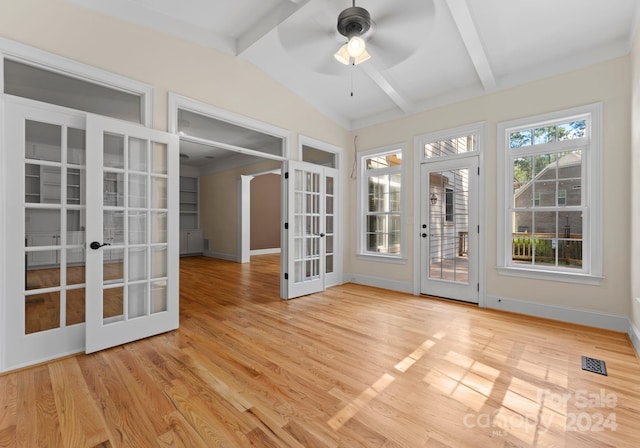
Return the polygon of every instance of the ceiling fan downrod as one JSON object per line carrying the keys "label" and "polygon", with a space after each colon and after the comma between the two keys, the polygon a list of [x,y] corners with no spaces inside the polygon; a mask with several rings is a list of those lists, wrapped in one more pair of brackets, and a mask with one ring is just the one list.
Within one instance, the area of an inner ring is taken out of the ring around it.
{"label": "ceiling fan downrod", "polygon": [[371,27],[371,18],[369,12],[363,8],[355,6],[355,0],[353,2],[353,6],[345,9],[339,14],[337,22],[337,29],[340,34],[348,38],[355,36],[360,36],[366,33]]}

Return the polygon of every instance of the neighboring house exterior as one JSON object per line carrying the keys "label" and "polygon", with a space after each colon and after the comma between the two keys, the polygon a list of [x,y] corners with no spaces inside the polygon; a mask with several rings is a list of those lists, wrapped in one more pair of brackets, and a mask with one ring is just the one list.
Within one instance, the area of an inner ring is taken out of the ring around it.
{"label": "neighboring house exterior", "polygon": [[582,265],[583,217],[580,211],[572,210],[562,211],[563,206],[580,206],[582,202],[582,159],[580,151],[568,152],[557,160],[548,164],[531,180],[519,186],[518,181],[514,179],[514,203],[515,207],[512,252],[513,260],[528,263],[535,257],[537,264],[555,263],[556,257],[565,264],[577,267]]}
{"label": "neighboring house exterior", "polygon": [[430,193],[435,203],[431,202],[430,211],[430,260],[433,262],[444,259],[450,259],[467,254],[466,244],[468,235],[469,187],[468,170],[463,170],[435,172],[430,174]]}
{"label": "neighboring house exterior", "polygon": [[[533,180],[522,185],[515,191],[514,200],[516,208],[534,207],[533,209],[540,207],[550,206],[554,207],[559,206],[580,205],[582,196],[581,181],[582,158],[579,152],[571,152],[556,161],[549,164],[536,175]],[[582,235],[582,217],[577,214],[567,214],[558,223],[559,233],[557,238],[565,238],[569,235],[577,236]],[[555,212],[541,212],[535,213],[535,234],[554,234],[556,229]],[[517,213],[514,222],[514,232],[521,233],[533,233],[533,225],[529,215]],[[560,229],[565,229],[562,235]]]}

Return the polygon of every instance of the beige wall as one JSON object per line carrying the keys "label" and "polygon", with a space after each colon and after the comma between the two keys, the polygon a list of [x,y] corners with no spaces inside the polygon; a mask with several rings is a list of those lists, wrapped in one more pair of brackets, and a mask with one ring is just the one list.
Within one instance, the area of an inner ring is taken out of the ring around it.
{"label": "beige wall", "polygon": [[255,250],[280,248],[281,232],[281,176],[278,174],[265,174],[267,175],[256,176],[251,182],[250,193],[251,197],[250,210],[250,249]]}
{"label": "beige wall", "polygon": [[640,330],[640,304],[639,300],[640,294],[640,174],[640,57],[640,33],[637,33],[631,56],[631,127],[631,163],[623,175],[631,177],[631,248],[631,261],[630,265],[631,285],[630,297],[631,305],[630,319],[636,328]]}
{"label": "beige wall", "polygon": [[[486,244],[486,258],[482,261],[487,269],[486,290],[488,295],[626,316],[629,311],[629,221],[630,185],[628,170],[630,158],[629,91],[629,59],[625,57],[588,68],[407,117],[357,131],[359,151],[403,142],[409,150],[402,162],[408,165],[405,191],[408,209],[406,233],[407,237],[407,263],[402,265],[361,260],[355,256],[355,213],[348,216],[347,253],[345,271],[353,274],[387,278],[402,282],[412,282],[414,251],[419,242],[413,229],[413,217],[420,210],[413,210],[413,172],[415,161],[413,153],[413,138],[417,135],[477,122],[486,122],[489,130],[484,158],[484,180],[486,184],[485,210],[487,222],[481,223]],[[595,102],[604,102],[604,182],[604,279],[600,286],[592,286],[500,276],[496,269],[496,206],[497,150],[496,129],[499,122],[570,108]],[[348,210],[356,210],[355,194],[350,194]],[[355,191],[356,181],[350,181],[350,191]]]}
{"label": "beige wall", "polygon": [[239,247],[239,234],[240,230],[239,211],[240,176],[266,172],[275,169],[280,169],[281,163],[274,161],[266,161],[261,163],[207,175],[200,176],[200,222],[205,238],[209,239],[209,252],[217,255],[240,260]]}

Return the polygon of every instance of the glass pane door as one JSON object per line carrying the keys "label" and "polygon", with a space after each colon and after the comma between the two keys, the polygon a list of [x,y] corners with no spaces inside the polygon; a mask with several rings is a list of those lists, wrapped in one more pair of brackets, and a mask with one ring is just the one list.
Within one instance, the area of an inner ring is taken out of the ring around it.
{"label": "glass pane door", "polygon": [[428,274],[430,279],[436,279],[468,284],[469,280],[468,245],[469,223],[469,172],[468,168],[464,168],[430,173],[428,190],[430,194],[429,227],[429,259]]}
{"label": "glass pane door", "polygon": [[164,133],[104,118],[90,117],[88,128],[89,143],[100,149],[89,160],[90,175],[102,181],[91,185],[88,191],[91,235],[88,258],[90,277],[90,301],[87,308],[87,353],[176,328],[178,323],[177,277],[178,209],[178,191],[177,138]]}
{"label": "glass pane door", "polygon": [[339,206],[338,169],[324,168],[322,180],[324,184],[324,231],[325,235],[324,240],[324,254],[325,266],[324,270],[325,278],[324,286],[327,287],[339,284],[340,280],[339,276],[341,271],[340,260],[340,254],[338,253],[339,223]]}
{"label": "glass pane door", "polygon": [[422,165],[422,187],[421,191],[422,213],[421,244],[421,292],[425,294],[477,302],[477,283],[478,279],[477,252],[478,231],[477,206],[477,157],[442,162],[430,162]]}
{"label": "glass pane door", "polygon": [[83,350],[84,344],[85,300],[85,261],[86,199],[85,195],[86,153],[84,122],[82,115],[62,114],[46,108],[36,108],[7,102],[6,115],[7,165],[15,168],[7,171],[5,190],[10,192],[7,203],[7,228],[9,236],[5,250],[7,270],[7,320],[4,324],[6,339],[12,341],[7,347],[5,369],[15,368]]}
{"label": "glass pane door", "polygon": [[325,193],[326,187],[322,173],[324,168],[310,164],[295,162],[289,162],[288,167],[289,176],[287,181],[288,203],[288,276],[289,281],[287,299],[320,291],[324,289],[324,282],[326,257],[325,252],[326,222],[325,211],[328,201],[332,205],[332,199],[327,199]]}

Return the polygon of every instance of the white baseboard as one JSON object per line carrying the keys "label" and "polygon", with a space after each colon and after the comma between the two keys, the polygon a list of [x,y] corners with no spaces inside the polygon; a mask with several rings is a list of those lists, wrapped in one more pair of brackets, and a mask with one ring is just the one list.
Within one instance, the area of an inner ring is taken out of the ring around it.
{"label": "white baseboard", "polygon": [[250,253],[251,256],[258,255],[276,254],[281,253],[281,249],[279,248],[270,248],[272,249],[267,249],[251,250]]}
{"label": "white baseboard", "polygon": [[630,319],[629,321],[628,334],[635,349],[638,356],[640,357],[640,330],[634,324]]}
{"label": "white baseboard", "polygon": [[204,251],[203,255],[210,258],[214,258],[219,259],[236,262],[240,262],[240,258],[236,255],[230,254],[217,253],[217,252]]}
{"label": "white baseboard", "polygon": [[516,313],[557,320],[627,333],[629,330],[629,321],[627,317],[599,312],[524,301],[515,299],[491,296],[486,296],[485,303],[486,307],[489,308],[508,311]]}
{"label": "white baseboard", "polygon": [[413,282],[403,282],[392,280],[376,277],[357,274],[344,274],[343,279],[345,282],[349,282],[367,286],[369,286],[407,293],[413,294]]}

